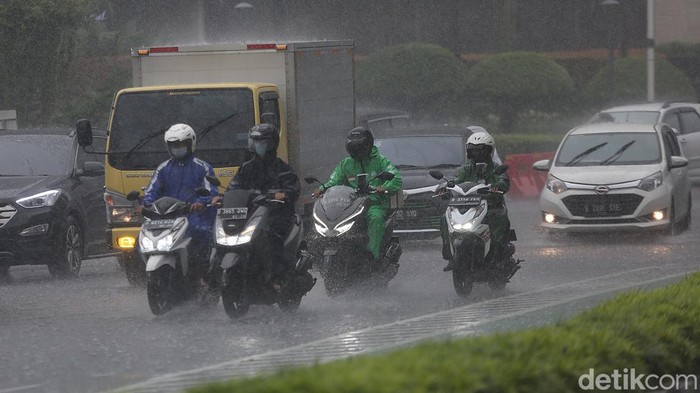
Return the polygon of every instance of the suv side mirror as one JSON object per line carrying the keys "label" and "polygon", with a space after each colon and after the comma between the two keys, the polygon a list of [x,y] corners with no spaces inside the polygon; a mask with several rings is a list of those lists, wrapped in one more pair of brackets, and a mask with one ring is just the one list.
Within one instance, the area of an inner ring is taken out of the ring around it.
{"label": "suv side mirror", "polygon": [[81,119],[76,122],[76,129],[78,140],[79,146],[84,147],[91,146],[93,142],[93,136],[91,124],[89,120],[85,119]]}

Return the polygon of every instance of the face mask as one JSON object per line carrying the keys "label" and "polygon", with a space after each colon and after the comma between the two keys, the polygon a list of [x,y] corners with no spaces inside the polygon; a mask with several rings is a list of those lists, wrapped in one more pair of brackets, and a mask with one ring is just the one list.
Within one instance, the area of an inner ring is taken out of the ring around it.
{"label": "face mask", "polygon": [[187,147],[182,147],[178,148],[174,148],[170,149],[170,151],[173,157],[177,159],[181,159],[185,157],[187,155],[187,151],[188,151]]}
{"label": "face mask", "polygon": [[255,151],[258,156],[263,157],[266,155],[267,151],[267,143],[255,143],[254,145]]}

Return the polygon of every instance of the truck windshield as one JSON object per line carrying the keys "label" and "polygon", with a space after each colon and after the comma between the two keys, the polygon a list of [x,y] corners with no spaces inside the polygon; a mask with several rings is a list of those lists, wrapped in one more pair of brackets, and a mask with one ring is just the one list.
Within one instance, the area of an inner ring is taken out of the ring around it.
{"label": "truck windshield", "polygon": [[238,166],[244,162],[247,154],[247,132],[254,124],[253,94],[249,89],[239,88],[235,89],[217,89],[154,91],[127,93],[120,95],[117,101],[110,133],[109,150],[109,164],[121,170],[154,169],[169,157],[163,137],[164,132],[173,124],[182,123],[190,125],[197,133],[196,156],[208,162],[215,167]]}

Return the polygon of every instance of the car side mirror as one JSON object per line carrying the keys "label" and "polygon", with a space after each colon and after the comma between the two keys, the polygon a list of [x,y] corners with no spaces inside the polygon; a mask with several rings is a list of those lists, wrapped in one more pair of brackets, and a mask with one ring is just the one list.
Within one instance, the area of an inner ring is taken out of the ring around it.
{"label": "car side mirror", "polygon": [[78,168],[75,174],[79,177],[83,176],[88,177],[94,177],[101,176],[105,174],[105,169],[103,163],[93,161],[89,161],[84,163],[82,168]]}
{"label": "car side mirror", "polygon": [[304,180],[307,184],[319,183],[320,185],[321,181],[316,178],[312,176],[308,176],[310,177],[305,177]]}
{"label": "car side mirror", "polygon": [[81,119],[76,122],[76,130],[79,146],[84,147],[91,146],[93,142],[93,136],[91,124],[89,120],[85,119]]}
{"label": "car side mirror", "polygon": [[670,169],[680,168],[685,167],[689,165],[689,161],[684,157],[676,156],[671,156],[671,159],[669,165]]}
{"label": "car side mirror", "polygon": [[549,160],[542,160],[535,162],[532,166],[533,170],[544,171],[549,171],[551,167],[551,161]]}
{"label": "car side mirror", "polygon": [[440,180],[444,178],[444,176],[440,171],[436,170],[430,170],[429,172],[430,176],[437,180]]}

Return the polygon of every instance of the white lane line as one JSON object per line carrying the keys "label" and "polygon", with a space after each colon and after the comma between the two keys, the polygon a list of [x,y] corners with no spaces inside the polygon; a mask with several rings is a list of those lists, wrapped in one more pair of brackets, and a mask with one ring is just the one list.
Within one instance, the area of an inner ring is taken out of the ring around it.
{"label": "white lane line", "polygon": [[44,386],[43,384],[35,384],[31,385],[28,385],[22,386],[6,389],[0,390],[0,393],[5,393],[18,392],[25,391],[33,389]]}

